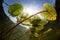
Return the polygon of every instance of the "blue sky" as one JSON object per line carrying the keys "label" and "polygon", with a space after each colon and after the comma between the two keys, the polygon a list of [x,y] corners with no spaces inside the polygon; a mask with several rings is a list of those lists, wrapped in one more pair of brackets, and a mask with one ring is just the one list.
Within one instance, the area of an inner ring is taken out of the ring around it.
{"label": "blue sky", "polygon": [[[49,3],[53,5],[55,5],[55,0],[6,0],[4,1],[10,5],[13,3],[18,2],[22,4],[25,9],[31,7],[32,6],[35,11],[34,7],[35,9],[36,7],[36,11],[43,9],[43,4],[45,3]],[[8,6],[3,3],[4,10],[7,16],[14,22],[16,22],[16,17],[9,16],[8,9],[9,6]]]}

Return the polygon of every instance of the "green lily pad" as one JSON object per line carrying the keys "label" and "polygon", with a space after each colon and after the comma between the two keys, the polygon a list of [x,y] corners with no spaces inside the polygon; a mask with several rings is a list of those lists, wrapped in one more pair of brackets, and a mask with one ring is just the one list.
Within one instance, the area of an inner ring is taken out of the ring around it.
{"label": "green lily pad", "polygon": [[11,15],[12,16],[14,17],[17,16],[22,13],[23,8],[22,4],[18,3],[15,3],[11,5],[8,9],[8,11]]}
{"label": "green lily pad", "polygon": [[[45,17],[43,18],[47,18],[46,19],[51,21],[53,20],[56,20],[57,16],[56,10],[55,9],[53,5],[46,3],[43,5],[46,12],[42,12],[41,15]],[[43,9],[43,11],[44,11],[44,10]]]}

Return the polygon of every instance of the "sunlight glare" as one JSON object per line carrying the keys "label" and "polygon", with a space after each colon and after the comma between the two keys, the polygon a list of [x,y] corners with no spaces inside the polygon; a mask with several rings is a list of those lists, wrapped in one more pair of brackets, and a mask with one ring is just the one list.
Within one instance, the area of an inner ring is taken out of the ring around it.
{"label": "sunlight glare", "polygon": [[25,7],[23,11],[23,13],[28,13],[29,17],[30,16],[38,12],[38,11],[37,7],[31,6],[29,7]]}
{"label": "sunlight glare", "polygon": [[[38,9],[38,6],[27,6],[29,7],[25,6],[23,12],[24,13],[28,13],[28,17],[29,16],[33,15],[39,12],[40,11],[42,10]],[[38,15],[41,19],[45,19],[44,18],[42,15],[38,14]]]}

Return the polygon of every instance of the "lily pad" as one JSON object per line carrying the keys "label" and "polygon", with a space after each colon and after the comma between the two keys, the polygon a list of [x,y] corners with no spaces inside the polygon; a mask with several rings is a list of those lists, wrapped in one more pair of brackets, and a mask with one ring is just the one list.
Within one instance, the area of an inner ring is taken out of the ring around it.
{"label": "lily pad", "polygon": [[12,16],[14,17],[17,16],[22,13],[23,8],[22,4],[18,3],[15,3],[11,5],[8,9],[8,11],[11,15]]}

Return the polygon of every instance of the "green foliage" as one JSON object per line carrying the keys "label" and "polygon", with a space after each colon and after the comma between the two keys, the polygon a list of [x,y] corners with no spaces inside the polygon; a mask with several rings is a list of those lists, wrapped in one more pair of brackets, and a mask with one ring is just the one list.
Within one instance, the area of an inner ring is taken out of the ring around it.
{"label": "green foliage", "polygon": [[[56,20],[57,15],[56,12],[55,8],[50,4],[46,3],[42,6],[44,6],[44,9],[48,12],[43,12],[40,14],[46,18],[46,19],[51,20]],[[44,11],[44,10],[43,9],[43,11]]]}
{"label": "green foliage", "polygon": [[14,17],[17,16],[22,13],[23,8],[22,4],[18,3],[16,3],[12,4],[9,8],[8,11],[11,15],[12,16]]}
{"label": "green foliage", "polygon": [[45,20],[39,19],[41,18],[37,15],[33,17],[31,21],[32,26],[37,27],[43,25],[45,25],[47,22],[47,20]]}
{"label": "green foliage", "polygon": [[[23,7],[22,5],[18,3],[15,3],[13,4],[9,7],[8,12],[12,15],[10,16],[16,17],[14,16],[19,16],[20,17],[20,21],[24,21],[23,20],[25,21],[21,23],[24,24],[32,24],[32,27],[30,31],[33,35],[33,36],[38,37],[39,37],[39,32],[43,29],[45,24],[47,24],[47,20],[45,20],[41,19],[38,15],[35,15],[31,18],[29,18],[28,17],[28,13],[22,13]],[[46,3],[44,5],[45,10],[42,10],[42,11],[41,15],[44,16],[45,19],[52,20],[56,20],[56,16],[57,16],[55,8],[51,5]],[[28,18],[29,19],[28,20],[24,20],[27,19]]]}
{"label": "green foliage", "polygon": [[30,31],[31,35],[34,37],[39,37],[40,35],[40,31],[44,29],[44,26],[47,22],[47,20],[39,19],[41,18],[37,15],[36,15],[32,17],[30,23],[31,21],[32,27]]}
{"label": "green foliage", "polygon": [[31,21],[32,25],[35,27],[40,26],[41,19],[35,19]]}
{"label": "green foliage", "polygon": [[48,21],[46,20],[41,20],[41,25],[45,26],[43,25],[47,24]]}
{"label": "green foliage", "polygon": [[41,20],[38,16],[34,16],[31,20],[32,27],[33,26],[35,27],[40,26],[40,22]]}
{"label": "green foliage", "polygon": [[[28,13],[21,13],[23,14],[19,15],[20,19],[20,21],[23,21],[24,19],[25,21],[21,23],[25,24],[30,24],[30,20],[32,20],[30,18],[28,19],[27,20],[28,16]],[[26,19],[27,19],[26,21],[25,18]]]}
{"label": "green foliage", "polygon": [[19,15],[21,19],[26,19],[28,17],[28,13],[21,13],[23,14]]}

